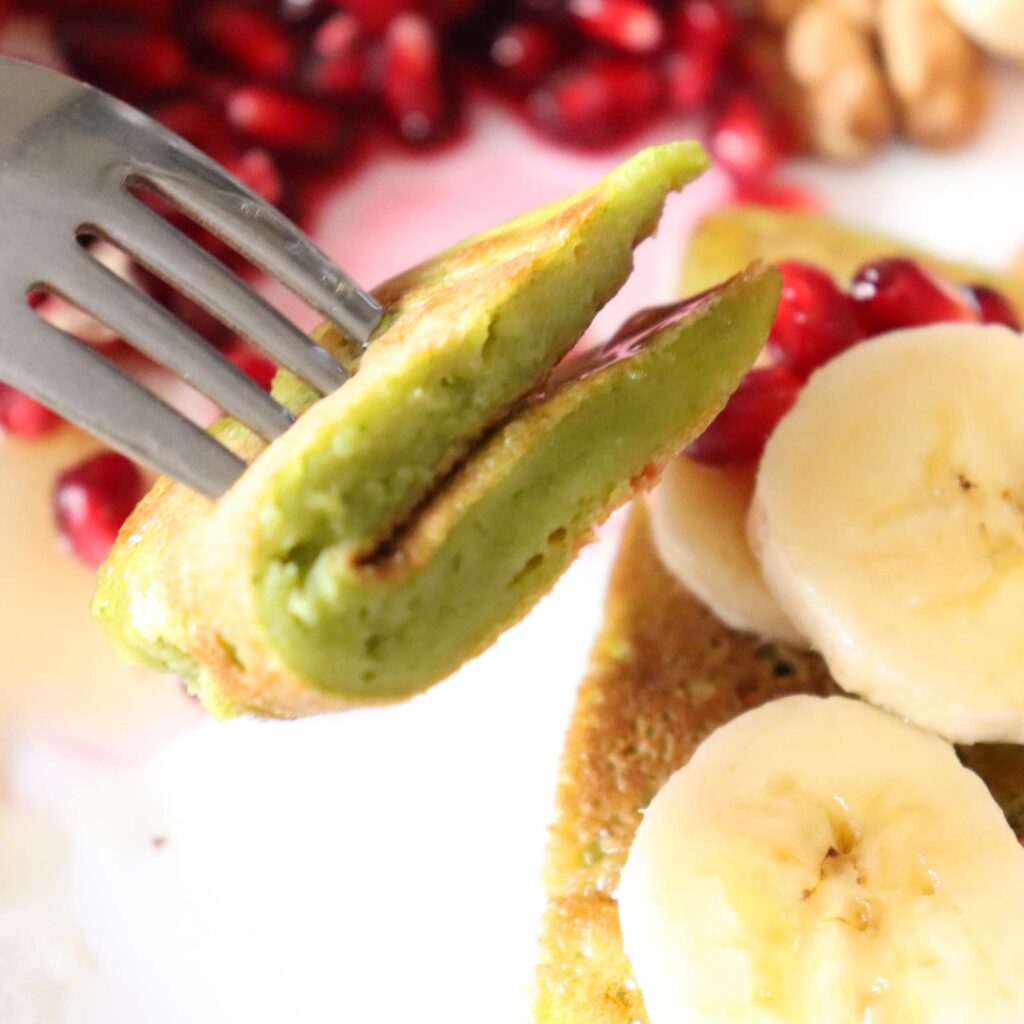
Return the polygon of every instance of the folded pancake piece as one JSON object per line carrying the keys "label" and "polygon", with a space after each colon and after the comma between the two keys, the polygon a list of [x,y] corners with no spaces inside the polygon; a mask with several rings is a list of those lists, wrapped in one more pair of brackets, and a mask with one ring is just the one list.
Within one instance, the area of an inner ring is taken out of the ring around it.
{"label": "folded pancake piece", "polygon": [[[273,394],[302,416],[288,433],[266,448],[237,424],[226,422],[216,432],[252,463],[231,491],[215,504],[162,480],[130,519],[101,575],[95,610],[119,647],[135,660],[183,675],[208,706],[224,714],[243,709],[284,716],[405,697],[437,681],[486,645],[549,587],[596,521],[630,492],[632,478],[710,420],[755,358],[773,314],[779,284],[774,272],[755,268],[652,330],[622,358],[537,388],[630,272],[632,247],[653,230],[666,194],[704,170],[705,156],[696,144],[681,143],[645,150],[588,191],[462,244],[377,289],[386,319],[350,381],[321,401],[288,374],[278,374]],[[320,341],[348,360],[343,340],[327,330]]]}
{"label": "folded pancake piece", "polygon": [[[820,657],[727,628],[662,566],[651,541],[647,511],[640,502],[633,509],[610,580],[603,629],[595,645],[586,679],[582,682],[563,754],[546,866],[547,909],[542,924],[535,1004],[536,1024],[646,1024],[647,1014],[623,947],[614,892],[644,807],[708,734],[746,710],[789,693],[839,694]],[[846,278],[864,261],[909,252],[958,281],[987,281],[1006,292],[1024,311],[1024,283],[1020,278],[936,260],[893,240],[846,229],[822,219],[758,209],[724,210],[704,220],[692,241],[683,280],[687,289],[706,287],[752,258],[814,260]],[[960,749],[961,760],[982,777],[1018,835],[1024,835],[1024,747],[980,745]]]}

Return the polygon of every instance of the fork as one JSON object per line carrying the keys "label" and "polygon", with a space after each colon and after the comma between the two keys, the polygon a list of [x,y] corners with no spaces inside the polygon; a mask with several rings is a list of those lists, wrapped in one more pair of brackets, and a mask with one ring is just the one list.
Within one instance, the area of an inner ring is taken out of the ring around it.
{"label": "fork", "polygon": [[292,414],[167,309],[101,264],[78,240],[85,234],[106,239],[324,395],[340,386],[348,376],[340,364],[218,260],[139,199],[131,189],[148,189],[212,232],[341,328],[360,353],[383,315],[379,302],[360,288],[283,215],[190,144],[130,106],[76,80],[34,65],[0,56],[0,378],[131,457],[215,499],[245,470],[245,463],[214,438],[87,345],[42,319],[28,303],[29,292],[44,290],[70,301],[207,396],[219,407],[270,441],[293,423]]}

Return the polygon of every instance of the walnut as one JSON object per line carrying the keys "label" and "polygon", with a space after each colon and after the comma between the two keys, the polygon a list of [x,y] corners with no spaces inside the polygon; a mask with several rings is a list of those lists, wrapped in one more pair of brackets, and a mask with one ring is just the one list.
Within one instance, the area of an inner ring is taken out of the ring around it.
{"label": "walnut", "polygon": [[844,15],[848,21],[864,31],[872,31],[877,24],[879,4],[884,0],[829,0],[830,4]]}
{"label": "walnut", "polygon": [[845,161],[863,158],[878,149],[891,135],[895,126],[895,105],[884,75],[877,61],[870,37],[848,19],[844,12],[828,0],[816,0],[803,8],[790,24],[786,39],[787,66],[796,81],[806,89],[809,111],[808,131],[813,146],[820,153]]}
{"label": "walnut", "polygon": [[992,52],[1024,64],[1024,5],[1018,0],[940,0],[943,9],[963,31],[981,45]]}
{"label": "walnut", "polygon": [[769,101],[781,101],[798,123],[810,149],[839,160],[858,160],[873,153],[898,129],[915,141],[928,146],[950,146],[964,141],[975,133],[989,102],[988,68],[980,52],[943,11],[938,0],[748,0],[755,8],[766,31],[782,35],[785,57],[787,88],[775,87]]}
{"label": "walnut", "polygon": [[757,6],[757,13],[760,19],[766,24],[778,28],[788,25],[801,8],[806,4],[807,0],[761,0]]}
{"label": "walnut", "polygon": [[987,107],[989,94],[987,70],[981,53],[953,23],[935,0],[887,0],[880,6],[878,28],[882,52],[889,78],[899,102],[905,131],[913,139],[926,145],[942,147],[961,143],[973,135]]}

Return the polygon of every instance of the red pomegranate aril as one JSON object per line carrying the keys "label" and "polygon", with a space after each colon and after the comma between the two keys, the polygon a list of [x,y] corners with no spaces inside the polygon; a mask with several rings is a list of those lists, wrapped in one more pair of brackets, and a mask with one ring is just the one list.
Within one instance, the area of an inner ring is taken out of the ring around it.
{"label": "red pomegranate aril", "polygon": [[320,96],[338,98],[351,98],[363,92],[366,82],[366,67],[365,54],[361,43],[356,43],[350,54],[338,54],[328,57],[313,56],[304,76],[309,89]]}
{"label": "red pomegranate aril", "polygon": [[657,50],[662,44],[665,32],[661,14],[653,5],[643,0],[569,0],[569,10],[576,25],[584,35],[605,44],[629,53],[646,54]]}
{"label": "red pomegranate aril", "polygon": [[988,324],[993,323],[1002,324],[1018,331],[1022,330],[1021,321],[1014,306],[1002,292],[990,286],[983,284],[974,284],[969,286],[967,290],[978,306],[982,322]]}
{"label": "red pomegranate aril", "polygon": [[167,31],[130,25],[121,21],[82,17],[62,23],[58,30],[58,36],[64,53],[74,71],[96,85],[129,96],[145,95],[170,89],[182,83],[188,70],[187,56],[177,36]]}
{"label": "red pomegranate aril", "polygon": [[317,55],[327,58],[350,53],[362,34],[362,30],[358,21],[353,15],[346,13],[338,13],[324,20],[318,27],[313,37],[312,48]]}
{"label": "red pomegranate aril", "polygon": [[734,204],[751,204],[799,211],[820,212],[823,207],[817,195],[807,187],[790,182],[776,181],[769,178],[735,180],[730,191],[730,202]]}
{"label": "red pomegranate aril", "polygon": [[305,76],[310,87],[319,94],[336,97],[350,97],[362,91],[368,85],[368,47],[359,23],[353,15],[341,12],[328,18],[320,24],[313,38],[311,58]]}
{"label": "red pomegranate aril", "polygon": [[112,452],[102,452],[59,474],[53,494],[53,506],[59,530],[76,554],[90,566],[97,567],[106,557],[123,523],[142,496],[144,484],[140,469],[125,456]]}
{"label": "red pomegranate aril", "polygon": [[433,27],[422,17],[415,14],[402,14],[394,19],[388,27],[384,42],[383,91],[386,105],[402,137],[411,142],[423,142],[436,138],[442,128],[446,115],[444,91],[440,71],[438,42]]}
{"label": "red pomegranate aril", "polygon": [[237,89],[229,96],[226,106],[226,114],[231,125],[257,142],[272,150],[280,150],[312,157],[324,157],[338,151],[342,141],[342,123],[339,115],[327,106],[294,94],[265,86],[245,86]]}
{"label": "red pomegranate aril", "polygon": [[762,106],[749,94],[739,93],[731,99],[712,125],[709,142],[710,150],[717,161],[734,176],[741,179],[757,178],[769,175],[780,161],[782,153]]}
{"label": "red pomegranate aril", "polygon": [[150,292],[155,298],[172,311],[176,318],[181,321],[206,340],[221,349],[231,342],[233,336],[228,328],[214,316],[182,294],[172,289],[162,281],[150,282]]}
{"label": "red pomegranate aril", "polygon": [[206,8],[199,17],[197,27],[200,38],[213,50],[244,72],[259,78],[284,78],[292,72],[295,62],[295,42],[283,25],[268,12],[238,3],[216,2]]}
{"label": "red pomegranate aril", "polygon": [[554,68],[560,56],[562,47],[558,33],[549,25],[539,21],[523,21],[507,23],[493,37],[489,50],[490,63],[507,83],[518,88],[529,88],[536,84]]}
{"label": "red pomegranate aril", "polygon": [[384,31],[396,17],[417,7],[417,0],[333,0],[336,6],[354,15],[362,27],[372,34],[378,34]]}
{"label": "red pomegranate aril", "polygon": [[678,4],[673,24],[673,34],[679,46],[687,48],[695,48],[719,54],[730,42],[735,32],[735,19],[725,0],[686,0]]}
{"label": "red pomegranate aril", "polygon": [[182,99],[168,102],[150,110],[151,115],[171,130],[217,160],[237,148],[232,130],[220,112],[211,105],[201,100],[193,99]]}
{"label": "red pomegranate aril", "polygon": [[795,402],[803,383],[801,379],[784,366],[770,366],[751,370],[720,413],[704,432],[686,448],[686,454],[704,464],[723,467],[749,465],[759,459],[774,428]]}
{"label": "red pomegranate aril", "polygon": [[902,257],[892,257],[867,264],[855,273],[850,291],[857,303],[863,319],[872,333],[898,328],[918,326],[941,322],[979,322],[980,310],[972,297],[913,260]]}
{"label": "red pomegranate aril", "polygon": [[656,109],[663,95],[662,82],[656,70],[647,62],[611,57],[596,57],[558,72],[528,96],[527,108],[536,124],[549,135],[566,142],[584,146],[601,146],[610,144],[639,129]]}
{"label": "red pomegranate aril", "polygon": [[366,87],[368,75],[367,45],[358,22],[351,14],[341,13],[326,19],[319,27],[313,38],[310,61],[305,74],[306,82],[312,90],[321,95],[346,98],[356,95]]}
{"label": "red pomegranate aril", "polygon": [[225,355],[230,361],[266,390],[270,390],[275,375],[278,367],[267,357],[251,346],[243,342],[236,342],[226,350]]}
{"label": "red pomegranate aril", "polygon": [[693,113],[705,107],[712,95],[719,78],[721,63],[720,54],[711,49],[689,45],[680,47],[665,57],[663,68],[667,102],[673,110],[683,113]]}
{"label": "red pomegranate aril", "polygon": [[239,156],[226,159],[222,162],[226,169],[259,195],[270,203],[276,205],[280,202],[283,192],[283,182],[279,171],[270,154],[265,150],[258,148],[250,148]]}
{"label": "red pomegranate aril", "polygon": [[777,265],[782,277],[782,290],[778,309],[768,340],[768,348],[778,362],[785,364],[798,376],[806,378],[818,367],[866,336],[854,302],[848,294],[837,286],[829,274],[811,264],[795,261],[785,261]]}
{"label": "red pomegranate aril", "polygon": [[7,385],[0,382],[0,429],[13,436],[25,439],[35,439],[51,433],[61,422],[56,414],[27,395]]}

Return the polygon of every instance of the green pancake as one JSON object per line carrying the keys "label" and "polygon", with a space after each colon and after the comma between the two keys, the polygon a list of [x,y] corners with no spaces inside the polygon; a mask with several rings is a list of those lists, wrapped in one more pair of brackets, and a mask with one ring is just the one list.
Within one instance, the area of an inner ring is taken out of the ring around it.
{"label": "green pancake", "polygon": [[[214,430],[251,464],[235,486],[215,504],[162,479],[130,518],[101,574],[94,609],[118,647],[135,661],[183,676],[207,706],[222,714],[246,710],[281,716],[404,698],[443,678],[517,619],[549,588],[600,519],[649,477],[642,471],[699,431],[722,405],[761,349],[778,297],[776,272],[755,267],[647,330],[643,340],[548,376],[631,271],[633,247],[656,226],[664,198],[705,169],[706,157],[694,142],[645,150],[590,190],[463,243],[378,288],[386,318],[352,377],[335,393],[321,400],[289,375],[278,374],[273,394],[302,417],[269,447],[229,420]],[[322,329],[318,340],[349,363],[343,337]]]}

